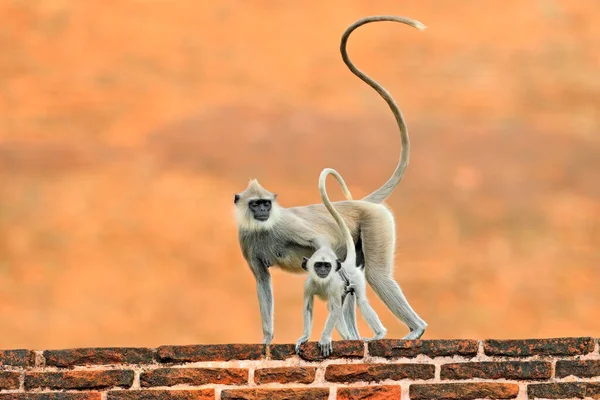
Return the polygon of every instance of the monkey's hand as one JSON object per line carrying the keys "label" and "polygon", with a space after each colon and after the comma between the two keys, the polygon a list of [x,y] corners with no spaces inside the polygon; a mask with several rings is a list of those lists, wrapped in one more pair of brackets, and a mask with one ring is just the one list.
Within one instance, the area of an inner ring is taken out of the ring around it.
{"label": "monkey's hand", "polygon": [[308,337],[304,335],[298,339],[296,343],[295,350],[296,354],[298,354],[300,353],[300,349],[302,344],[308,341]]}
{"label": "monkey's hand", "polygon": [[332,352],[332,339],[330,338],[321,338],[321,339],[318,344],[321,351],[321,354],[325,357],[329,356]]}

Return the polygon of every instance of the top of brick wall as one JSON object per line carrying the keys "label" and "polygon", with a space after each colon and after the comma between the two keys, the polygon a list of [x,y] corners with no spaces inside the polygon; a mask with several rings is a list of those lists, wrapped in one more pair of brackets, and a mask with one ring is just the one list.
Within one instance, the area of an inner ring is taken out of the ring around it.
{"label": "top of brick wall", "polygon": [[[49,366],[65,368],[88,365],[102,365],[205,362],[217,362],[237,360],[284,360],[296,356],[293,344],[273,344],[269,346],[257,344],[210,344],[200,345],[161,346],[157,348],[128,347],[116,348],[83,348],[37,351],[42,357],[36,357],[36,351],[23,349],[9,350],[0,350],[0,366],[32,367],[36,366]],[[335,341],[333,354],[329,358],[340,358],[359,359],[368,356],[390,359],[399,358],[414,358],[421,355],[433,358],[454,356],[475,357],[481,347],[484,355],[517,358],[540,356],[572,356],[585,355],[595,351],[596,340],[591,337],[573,338],[523,339],[499,340],[489,339],[480,341],[468,339],[450,340],[419,340],[409,341],[397,339],[386,339],[367,343],[360,341]],[[323,359],[320,354],[316,342],[308,342],[299,357],[307,361],[319,361]]]}
{"label": "top of brick wall", "polygon": [[495,399],[546,399],[587,398],[600,399],[600,356],[598,339],[587,337],[513,340],[421,340],[411,341],[388,339],[366,343],[361,341],[335,341],[333,355],[324,363],[315,341],[304,344],[300,355],[295,355],[294,344],[237,344],[162,346],[155,348],[87,348],[37,351],[29,350],[0,350],[0,400],[234,400],[292,400],[443,399],[472,400],[484,398]]}

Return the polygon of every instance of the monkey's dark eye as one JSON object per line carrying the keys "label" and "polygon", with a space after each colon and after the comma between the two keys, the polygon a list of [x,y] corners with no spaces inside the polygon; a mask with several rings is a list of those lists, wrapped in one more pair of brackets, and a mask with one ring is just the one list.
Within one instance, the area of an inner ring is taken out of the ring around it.
{"label": "monkey's dark eye", "polygon": [[268,209],[272,208],[271,207],[271,202],[270,200],[258,199],[260,200],[255,200],[249,201],[248,206],[252,209],[256,209],[260,207],[264,207]]}
{"label": "monkey's dark eye", "polygon": [[235,204],[239,201],[240,197],[240,195],[239,194],[235,194],[234,199],[234,204]]}

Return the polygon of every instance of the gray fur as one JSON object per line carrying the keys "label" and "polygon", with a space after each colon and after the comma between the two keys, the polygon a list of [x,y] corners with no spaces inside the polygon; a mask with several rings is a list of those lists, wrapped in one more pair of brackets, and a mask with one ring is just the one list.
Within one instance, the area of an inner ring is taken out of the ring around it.
{"label": "gray fur", "polygon": [[401,143],[401,151],[399,161],[397,166],[391,177],[378,189],[367,196],[362,200],[380,203],[388,197],[398,185],[402,179],[409,162],[410,144],[408,129],[403,116],[399,108],[393,98],[385,88],[355,66],[350,59],[346,49],[347,41],[351,33],[357,28],[368,23],[383,21],[396,22],[403,23],[421,30],[427,29],[425,25],[418,21],[403,17],[393,16],[371,16],[360,19],[348,27],[341,37],[340,50],[344,62],[353,74],[373,88],[387,103],[394,116],[400,131]]}
{"label": "gray fur", "polygon": [[349,331],[349,339],[354,340],[360,339],[360,335],[358,329],[356,319],[356,294],[349,294],[346,298],[342,306],[343,319],[344,319]]}
{"label": "gray fur", "polygon": [[[257,290],[264,336],[263,343],[270,343],[273,338],[273,303],[269,266],[276,265],[288,272],[302,273],[302,257],[310,257],[319,249],[329,246],[341,260],[353,249],[361,264],[364,256],[364,271],[367,282],[392,313],[407,325],[410,331],[403,339],[419,339],[428,325],[413,310],[393,277],[395,242],[395,220],[389,208],[382,203],[398,185],[408,164],[409,152],[408,134],[404,120],[395,102],[383,87],[356,68],[349,59],[346,52],[346,41],[353,30],[366,23],[378,21],[393,21],[407,24],[422,30],[424,25],[408,18],[392,16],[374,16],[364,18],[354,23],[344,32],[340,46],[343,60],[353,73],[376,90],[388,104],[399,126],[402,146],[399,162],[392,176],[378,189],[361,200],[351,200],[348,190],[344,188],[347,200],[333,203],[350,231],[352,246],[348,246],[336,223],[323,204],[315,204],[299,207],[284,208],[279,205],[274,194],[266,190],[255,180],[251,181],[246,189],[235,197],[235,212],[238,228],[240,245],[244,256],[257,279]],[[272,204],[268,220],[260,221],[254,219],[248,208],[248,202],[257,198],[271,200]],[[345,309],[342,314],[352,318],[351,311]],[[356,325],[348,333],[354,336]],[[365,303],[359,301],[359,307]]]}
{"label": "gray fur", "polygon": [[[344,339],[349,339],[350,336],[348,328],[342,314],[342,296],[344,292],[345,286],[339,273],[336,268],[332,268],[327,276],[321,276],[316,273],[315,268],[315,263],[322,261],[329,262],[331,266],[336,264],[337,258],[336,254],[328,247],[322,247],[313,254],[306,264],[308,273],[304,286],[304,305],[303,319],[304,323],[303,334],[297,341],[296,346],[296,351],[300,352],[302,344],[308,340],[310,336],[312,328],[312,313],[314,298],[315,295],[327,302],[328,316],[319,343],[322,355],[327,356],[331,354],[332,350],[332,334],[335,327]],[[352,269],[356,269],[355,265],[351,265]]]}
{"label": "gray fur", "polygon": [[[323,355],[328,356],[332,350],[332,336],[333,328],[337,326],[342,338],[358,339],[354,306],[355,296],[360,311],[371,329],[375,332],[374,338],[364,340],[382,339],[385,335],[386,331],[378,316],[369,303],[366,294],[366,282],[362,268],[356,266],[356,253],[353,249],[355,245],[350,231],[328,197],[326,190],[326,177],[331,174],[344,186],[343,178],[334,169],[326,168],[321,173],[319,179],[319,189],[323,203],[336,222],[345,240],[347,255],[342,263],[330,247],[321,247],[308,259],[303,263],[308,273],[304,288],[305,304],[312,304],[312,298],[316,295],[327,301],[329,312],[328,318],[319,343]],[[312,312],[305,307],[304,316],[304,331],[302,337],[297,340],[296,350],[299,351],[301,344],[308,340],[310,335]],[[340,270],[332,271],[326,276],[320,275],[316,269],[316,263],[333,265],[338,264]]]}

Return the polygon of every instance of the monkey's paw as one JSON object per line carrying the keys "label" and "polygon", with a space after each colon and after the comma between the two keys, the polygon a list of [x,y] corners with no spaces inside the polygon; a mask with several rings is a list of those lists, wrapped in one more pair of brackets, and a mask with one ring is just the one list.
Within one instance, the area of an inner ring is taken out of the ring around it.
{"label": "monkey's paw", "polygon": [[319,347],[321,351],[321,353],[324,357],[328,357],[332,352],[332,341],[331,339],[325,340],[327,339],[321,339],[319,342]]}
{"label": "monkey's paw", "polygon": [[304,336],[302,336],[296,343],[295,350],[296,354],[299,354],[301,349],[301,345],[309,340],[308,339],[308,338]]}
{"label": "monkey's paw", "polygon": [[423,334],[425,330],[420,328],[418,328],[411,331],[401,339],[406,340],[415,340],[420,339],[420,338]]}
{"label": "monkey's paw", "polygon": [[377,334],[370,338],[365,338],[367,337],[362,338],[363,341],[368,342],[374,341],[377,340],[383,339],[385,335],[383,334]]}

